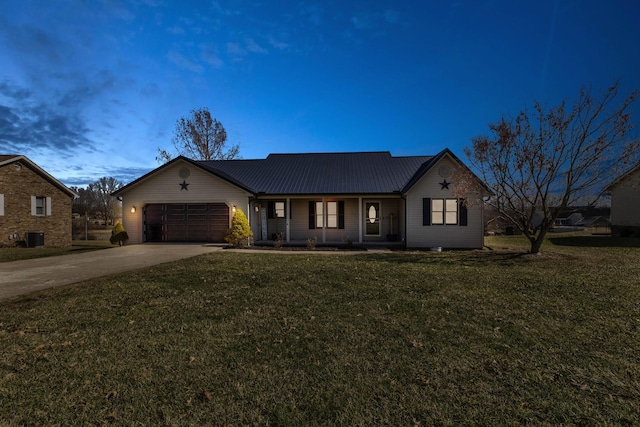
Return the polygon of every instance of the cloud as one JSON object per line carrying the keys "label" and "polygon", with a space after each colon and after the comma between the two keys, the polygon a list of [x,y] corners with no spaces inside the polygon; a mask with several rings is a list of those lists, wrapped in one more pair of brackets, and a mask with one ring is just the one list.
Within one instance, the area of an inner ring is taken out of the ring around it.
{"label": "cloud", "polygon": [[350,18],[350,21],[354,28],[358,30],[376,30],[388,25],[393,25],[399,23],[400,16],[398,12],[392,9],[388,9],[382,12],[379,12],[355,15]]}
{"label": "cloud", "polygon": [[397,24],[399,21],[400,16],[398,12],[394,10],[388,9],[383,12],[384,21],[390,24]]}
{"label": "cloud", "polygon": [[202,73],[204,70],[202,66],[196,62],[189,59],[184,56],[179,52],[172,48],[167,55],[167,57],[171,62],[180,67],[187,70],[198,73]]}
{"label": "cloud", "polygon": [[262,47],[257,44],[254,39],[248,37],[245,41],[246,45],[246,49],[250,52],[257,53],[268,53],[268,51]]}
{"label": "cloud", "polygon": [[175,25],[170,27],[166,30],[171,34],[176,35],[182,35],[186,34],[186,31],[181,27],[177,25]]}
{"label": "cloud", "polygon": [[246,51],[238,44],[240,43],[232,42],[228,42],[226,46],[227,48],[227,53],[234,55],[237,55],[242,56],[246,54]]}
{"label": "cloud", "polygon": [[268,40],[269,44],[273,47],[280,50],[284,50],[288,48],[290,44],[275,39],[273,36],[269,35]]}
{"label": "cloud", "polygon": [[73,156],[75,150],[81,148],[85,151],[95,151],[90,147],[91,140],[88,135],[92,132],[86,125],[84,119],[77,113],[70,112],[60,108],[57,105],[34,101],[31,93],[25,89],[5,81],[0,84],[0,93],[5,101],[0,107],[0,146],[4,147],[17,154],[28,154],[34,151],[41,152],[50,152],[61,158],[68,158]]}
{"label": "cloud", "polygon": [[207,44],[202,44],[200,47],[200,55],[201,59],[207,63],[215,68],[221,68],[224,66],[224,62],[220,59],[214,46]]}

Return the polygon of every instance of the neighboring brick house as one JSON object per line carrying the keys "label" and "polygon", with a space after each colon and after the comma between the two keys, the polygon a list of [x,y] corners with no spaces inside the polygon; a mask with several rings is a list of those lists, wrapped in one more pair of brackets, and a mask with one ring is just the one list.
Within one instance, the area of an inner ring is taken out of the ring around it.
{"label": "neighboring brick house", "polygon": [[26,157],[21,155],[0,155],[0,246],[9,246],[14,245],[18,242],[25,242],[32,246],[57,247],[70,247],[72,243],[72,201],[76,194],[37,165]]}

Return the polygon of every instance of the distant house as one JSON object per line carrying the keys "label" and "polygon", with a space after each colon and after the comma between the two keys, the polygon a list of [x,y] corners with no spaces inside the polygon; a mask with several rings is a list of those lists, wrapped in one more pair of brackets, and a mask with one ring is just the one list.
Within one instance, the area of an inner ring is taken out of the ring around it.
{"label": "distant house", "polygon": [[447,149],[434,156],[393,157],[389,152],[288,154],[271,154],[266,159],[240,160],[194,161],[180,156],[114,192],[123,202],[123,223],[131,243],[185,241],[222,242],[235,209],[240,208],[247,214],[255,241],[272,241],[280,234],[285,242],[302,243],[315,237],[318,243],[393,244],[411,247],[482,248],[484,244],[484,225],[482,204],[478,195],[475,200],[464,200],[454,194],[455,179],[454,170],[463,163],[451,152]]}
{"label": "distant house", "polygon": [[72,226],[71,206],[75,193],[68,188],[26,157],[21,155],[0,155],[0,246],[12,246],[21,243],[31,246],[58,247],[70,247],[72,242],[71,234]]}
{"label": "distant house", "polygon": [[611,231],[613,236],[640,236],[640,216],[638,213],[640,209],[640,163],[638,165],[609,184],[603,191],[610,193],[611,199]]}

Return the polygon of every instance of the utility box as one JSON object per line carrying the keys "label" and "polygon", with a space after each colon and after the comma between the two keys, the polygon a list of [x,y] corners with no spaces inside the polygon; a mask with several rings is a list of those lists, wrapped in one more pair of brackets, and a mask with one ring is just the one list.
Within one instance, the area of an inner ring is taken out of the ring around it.
{"label": "utility box", "polygon": [[27,232],[26,235],[26,239],[27,247],[44,247],[44,232]]}

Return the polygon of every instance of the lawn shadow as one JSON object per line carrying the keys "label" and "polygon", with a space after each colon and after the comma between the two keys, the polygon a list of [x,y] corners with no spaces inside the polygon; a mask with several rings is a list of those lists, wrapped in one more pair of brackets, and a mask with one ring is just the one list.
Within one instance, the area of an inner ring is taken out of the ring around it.
{"label": "lawn shadow", "polygon": [[365,256],[369,258],[397,264],[445,264],[471,266],[476,265],[484,266],[488,264],[508,265],[528,255],[527,251],[515,250],[496,251],[490,250],[453,250],[440,252],[420,251],[413,250],[411,251],[393,251],[392,253],[380,254],[370,254]]}
{"label": "lawn shadow", "polygon": [[621,237],[599,236],[595,235],[593,236],[582,236],[560,237],[551,237],[548,239],[553,245],[560,246],[585,247],[618,247],[625,248],[623,247],[640,248],[640,238],[628,237]]}

